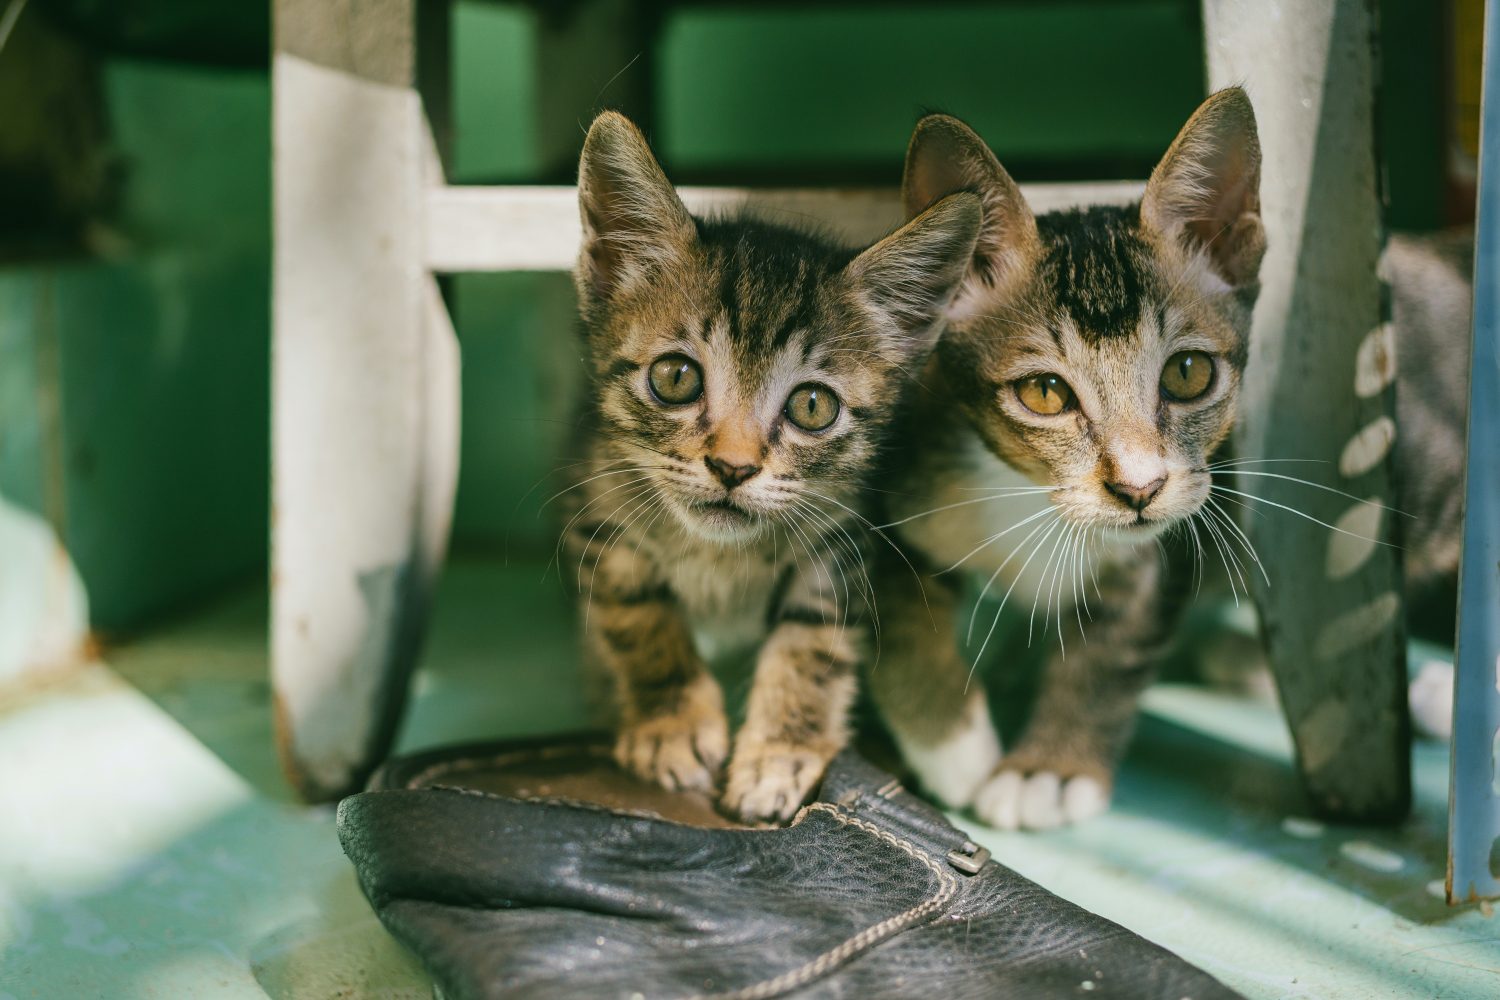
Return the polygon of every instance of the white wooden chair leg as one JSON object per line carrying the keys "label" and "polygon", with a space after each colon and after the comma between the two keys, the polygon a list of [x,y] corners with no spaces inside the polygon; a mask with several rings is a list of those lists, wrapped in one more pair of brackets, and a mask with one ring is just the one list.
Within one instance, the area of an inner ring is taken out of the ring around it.
{"label": "white wooden chair leg", "polygon": [[359,786],[393,740],[446,539],[457,467],[457,348],[437,289],[422,260],[423,191],[439,179],[416,82],[416,0],[336,5],[314,0],[276,0],[273,78],[274,193],[272,674],[278,742],[286,772],[301,794],[312,799],[334,798]]}
{"label": "white wooden chair leg", "polygon": [[[1389,506],[1392,490],[1388,434],[1384,450],[1351,445],[1359,431],[1377,424],[1393,426],[1395,357],[1375,266],[1383,244],[1374,132],[1373,0],[1304,0],[1271,17],[1261,0],[1203,0],[1210,79],[1214,87],[1243,82],[1255,104],[1264,152],[1262,199],[1268,242],[1243,402],[1245,457],[1320,459],[1324,464],[1250,467],[1298,476]],[[1274,478],[1251,475],[1226,485],[1289,507],[1316,512],[1344,533],[1334,532],[1286,511],[1239,496],[1262,514],[1244,520],[1272,582],[1256,588],[1267,644],[1305,783],[1320,811],[1356,821],[1404,817],[1410,802],[1409,743],[1399,550],[1367,540],[1395,538],[1389,512]]]}

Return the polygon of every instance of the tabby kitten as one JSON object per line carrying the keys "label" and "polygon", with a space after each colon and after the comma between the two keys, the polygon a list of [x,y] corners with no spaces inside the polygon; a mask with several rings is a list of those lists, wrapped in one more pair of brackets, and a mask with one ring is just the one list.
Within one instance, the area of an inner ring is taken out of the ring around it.
{"label": "tabby kitten", "polygon": [[[1026,732],[1003,760],[983,693],[954,637],[955,597],[936,576],[926,588],[929,610],[897,571],[882,586],[883,657],[870,688],[908,760],[928,789],[954,806],[973,803],[980,818],[997,827],[1047,827],[1081,819],[1106,808],[1116,764],[1133,724],[1137,701],[1167,640],[1192,573],[1191,562],[1168,571],[1157,555],[1164,531],[1202,511],[1210,531],[1233,532],[1209,504],[1209,459],[1231,433],[1264,243],[1258,205],[1260,153],[1253,111],[1243,91],[1231,88],[1211,96],[1189,120],[1153,173],[1138,204],[1064,211],[1034,217],[1013,181],[978,136],[954,118],[934,114],[918,123],[908,153],[902,196],[910,213],[958,190],[979,193],[986,212],[972,267],[949,310],[951,320],[903,420],[914,440],[895,449],[891,519],[903,545],[934,573],[959,564],[1023,609],[1056,609],[1058,637],[1076,622],[1084,637],[1053,654]],[[989,638],[987,618],[968,633],[980,652]]]}
{"label": "tabby kitten", "polygon": [[[942,198],[897,232],[859,254],[804,231],[745,218],[709,220],[690,216],[633,124],[606,111],[590,127],[580,163],[579,190],[584,239],[576,271],[589,381],[578,446],[587,457],[573,476],[564,538],[577,579],[589,653],[614,679],[620,715],[614,756],[623,767],[666,788],[714,789],[729,756],[723,808],[749,820],[787,819],[797,810],[844,741],[858,664],[866,656],[870,586],[864,574],[866,479],[911,367],[921,365],[936,338],[943,310],[971,259],[980,221],[979,200],[969,193]],[[706,653],[759,643],[752,689],[731,756],[721,689],[705,667]]]}

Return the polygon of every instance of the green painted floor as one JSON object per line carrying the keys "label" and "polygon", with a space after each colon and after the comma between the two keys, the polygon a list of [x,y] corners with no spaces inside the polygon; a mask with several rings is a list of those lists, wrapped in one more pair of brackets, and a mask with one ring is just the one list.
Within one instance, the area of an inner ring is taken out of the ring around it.
{"label": "green painted floor", "polygon": [[[249,594],[110,652],[105,660],[50,683],[0,696],[0,999],[431,997],[430,986],[415,963],[388,938],[365,906],[335,838],[331,809],[297,806],[280,780],[271,748],[262,596]],[[1199,963],[1252,998],[1480,998],[1500,996],[1500,924],[1474,906],[1450,911],[1440,900],[1447,773],[1446,747],[1426,743],[1415,748],[1417,814],[1400,830],[1329,828],[1309,820],[1289,762],[1289,740],[1273,707],[1183,685],[1154,689],[1111,814],[1074,830],[1050,835],[996,834],[959,819],[1004,863]],[[403,747],[576,727],[585,716],[564,597],[536,568],[459,561],[445,579],[428,659],[402,741]]]}

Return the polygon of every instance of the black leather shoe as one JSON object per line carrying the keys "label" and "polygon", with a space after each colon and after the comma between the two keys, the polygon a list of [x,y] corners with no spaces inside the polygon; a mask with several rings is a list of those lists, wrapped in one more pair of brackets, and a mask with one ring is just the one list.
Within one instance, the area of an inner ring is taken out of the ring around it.
{"label": "black leather shoe", "polygon": [[367,895],[387,928],[422,959],[447,998],[737,998],[802,997],[913,998],[1118,998],[1216,1000],[1238,996],[1212,977],[1125,929],[1063,900],[1004,867],[893,779],[848,750],[832,762],[818,796],[786,829],[749,829],[722,818],[704,795],[664,792],[617,771],[602,743],[463,746],[395,760],[376,774],[369,791],[350,797],[339,806],[339,836]]}

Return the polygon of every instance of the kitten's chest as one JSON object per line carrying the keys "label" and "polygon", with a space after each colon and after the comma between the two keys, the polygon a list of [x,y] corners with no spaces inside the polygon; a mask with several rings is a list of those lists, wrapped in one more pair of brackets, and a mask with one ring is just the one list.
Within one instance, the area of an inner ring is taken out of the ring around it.
{"label": "kitten's chest", "polygon": [[1062,551],[1061,536],[1065,529],[1045,492],[1011,492],[1036,489],[1036,484],[992,455],[978,438],[971,435],[962,445],[963,451],[956,463],[944,463],[942,473],[924,476],[907,491],[914,494],[897,507],[898,519],[913,518],[898,528],[903,542],[919,551],[935,572],[962,562],[962,570],[987,580],[994,578],[989,591],[997,597],[1014,588],[1012,600],[1032,601],[1052,580],[1049,569],[1058,561],[1049,557]]}
{"label": "kitten's chest", "polygon": [[700,654],[709,660],[757,644],[764,638],[771,603],[783,570],[773,552],[763,552],[753,545],[744,548],[704,546],[664,553],[663,566],[671,586],[685,612]]}

